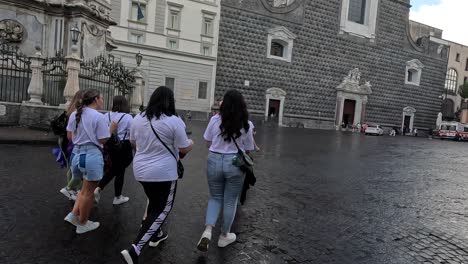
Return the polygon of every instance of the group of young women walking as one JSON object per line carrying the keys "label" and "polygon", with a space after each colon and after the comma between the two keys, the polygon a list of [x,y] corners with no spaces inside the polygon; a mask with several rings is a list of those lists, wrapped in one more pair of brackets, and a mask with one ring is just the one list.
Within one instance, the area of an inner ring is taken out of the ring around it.
{"label": "group of young women walking", "polygon": [[[89,90],[75,97],[76,104],[69,109],[67,129],[68,149],[73,149],[69,157],[71,177],[68,185],[60,191],[69,198],[77,197],[73,209],[64,219],[76,227],[76,233],[80,234],[99,228],[99,223],[88,220],[94,201],[98,202],[102,190],[114,177],[115,197],[113,202],[114,206],[126,202],[130,199],[122,195],[125,170],[133,160],[133,170],[135,178],[142,186],[148,200],[145,215],[138,233],[130,247],[120,252],[126,263],[138,263],[139,256],[147,245],[155,247],[169,236],[160,229],[173,208],[180,171],[178,171],[179,160],[191,151],[194,142],[186,136],[184,121],[176,115],[174,95],[171,89],[162,86],[154,91],[145,110],[133,118],[129,114],[128,101],[123,97],[115,97],[112,112],[103,115],[98,110],[102,110],[103,102],[102,94],[95,90]],[[197,245],[199,251],[207,251],[211,241],[213,229],[222,209],[223,217],[218,247],[224,247],[236,241],[236,235],[230,231],[233,222],[245,175],[235,161],[238,156],[238,149],[246,152],[256,150],[253,138],[253,125],[248,119],[247,107],[242,94],[235,90],[229,90],[225,95],[218,114],[212,117],[204,134],[204,138],[209,148],[207,167],[207,177],[210,195],[206,216],[205,228]],[[105,157],[102,150],[110,137],[113,145],[118,145],[113,152],[109,153],[112,166],[105,174]],[[81,190],[76,193],[78,182],[82,182]]]}

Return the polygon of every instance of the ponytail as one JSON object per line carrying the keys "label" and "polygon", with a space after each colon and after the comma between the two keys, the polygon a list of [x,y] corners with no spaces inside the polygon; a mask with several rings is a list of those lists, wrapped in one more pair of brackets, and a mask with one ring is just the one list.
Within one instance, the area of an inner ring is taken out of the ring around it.
{"label": "ponytail", "polygon": [[75,133],[77,132],[78,126],[81,121],[81,117],[83,112],[84,107],[92,104],[96,98],[100,96],[100,92],[94,89],[91,89],[84,92],[82,98],[77,101],[76,104],[75,128]]}

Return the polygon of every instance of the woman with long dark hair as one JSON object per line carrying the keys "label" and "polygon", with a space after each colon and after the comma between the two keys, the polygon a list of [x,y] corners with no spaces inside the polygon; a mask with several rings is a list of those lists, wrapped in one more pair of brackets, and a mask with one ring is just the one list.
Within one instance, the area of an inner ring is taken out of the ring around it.
{"label": "woman with long dark hair", "polygon": [[109,126],[113,123],[117,124],[118,130],[110,137],[114,137],[114,140],[109,140],[107,143],[107,149],[111,159],[112,166],[110,173],[104,174],[103,178],[99,183],[98,187],[94,190],[95,199],[98,203],[100,198],[100,193],[110,181],[115,178],[114,185],[115,196],[113,200],[113,205],[118,205],[129,201],[129,197],[122,196],[122,192],[124,181],[125,169],[131,164],[133,157],[131,144],[129,140],[130,136],[130,130],[133,120],[132,116],[129,114],[130,110],[128,100],[123,96],[115,96],[113,99],[113,103],[112,112],[107,113],[105,116]]}
{"label": "woman with long dark hair", "polygon": [[206,216],[205,229],[197,246],[200,251],[207,251],[211,240],[212,230],[215,226],[221,210],[223,210],[223,221],[221,225],[221,233],[218,242],[218,247],[224,247],[236,241],[236,235],[230,232],[231,226],[234,220],[238,200],[243,186],[244,174],[236,164],[238,146],[243,152],[255,150],[252,128],[254,128],[249,124],[247,106],[241,93],[236,90],[230,90],[225,93],[221,106],[219,114],[212,117],[204,134],[209,150],[207,165],[207,177],[209,190],[210,194]]}
{"label": "woman with long dark hair", "polygon": [[73,210],[66,216],[64,220],[76,226],[76,233],[81,234],[95,229],[99,227],[99,223],[88,220],[91,209],[93,205],[94,191],[103,176],[104,161],[101,151],[103,144],[107,141],[110,136],[109,126],[107,124],[104,115],[97,111],[103,108],[103,99],[98,90],[93,89],[84,92],[82,99],[77,103],[76,110],[71,115],[67,127],[67,133],[69,140],[73,140],[74,146],[71,158],[71,169],[73,178],[83,179],[83,185],[81,190],[78,194]]}
{"label": "woman with long dark hair", "polygon": [[178,176],[177,165],[179,154],[184,155],[192,150],[193,141],[187,138],[184,122],[176,115],[174,94],[169,88],[162,86],[156,89],[152,95],[145,111],[135,117],[131,128],[130,141],[136,150],[133,163],[134,176],[142,185],[149,202],[147,208],[147,215],[143,222],[138,234],[130,248],[122,251],[121,253],[125,261],[130,264],[138,263],[138,258],[145,246],[149,243],[150,246],[155,247],[168,237],[161,229],[173,206],[175,197]]}

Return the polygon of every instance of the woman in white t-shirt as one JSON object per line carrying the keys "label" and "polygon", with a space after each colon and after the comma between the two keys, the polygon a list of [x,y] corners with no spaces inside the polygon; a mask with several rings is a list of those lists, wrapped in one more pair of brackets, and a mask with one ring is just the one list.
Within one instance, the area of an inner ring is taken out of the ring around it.
{"label": "woman in white t-shirt", "polygon": [[161,227],[172,209],[175,196],[178,176],[177,169],[177,161],[179,154],[184,155],[191,151],[193,142],[187,138],[184,122],[176,115],[174,94],[169,88],[162,86],[155,90],[150,99],[146,110],[134,118],[130,134],[130,141],[136,150],[133,162],[134,177],[141,183],[149,201],[147,208],[147,215],[143,222],[139,232],[131,247],[121,252],[126,263],[138,263],[138,257],[146,244],[155,247],[168,236],[162,231]]}
{"label": "woman in white t-shirt", "polygon": [[115,134],[114,132],[114,137],[118,137],[120,149],[108,145],[110,144],[114,144],[115,140],[109,140],[107,143],[107,149],[111,158],[112,166],[110,173],[105,174],[94,192],[95,200],[99,202],[101,189],[102,191],[107,184],[115,178],[114,185],[115,196],[113,200],[113,205],[118,205],[129,201],[129,197],[122,196],[122,192],[124,181],[125,169],[132,163],[133,155],[131,144],[129,140],[130,136],[130,129],[134,118],[129,114],[130,110],[128,100],[123,96],[115,96],[113,99],[113,103],[112,112],[108,112],[105,116],[108,124],[110,126],[112,122],[117,123],[118,128]]}
{"label": "woman in white t-shirt", "polygon": [[87,221],[93,204],[94,190],[103,176],[103,172],[104,160],[100,149],[110,136],[109,126],[107,124],[104,115],[97,111],[103,108],[103,99],[98,90],[91,89],[85,92],[82,98],[77,104],[76,111],[71,114],[69,120],[67,127],[67,135],[69,139],[73,141],[74,146],[71,158],[71,169],[73,178],[83,179],[83,185],[81,190],[78,194],[73,210],[66,216],[64,220],[76,226],[76,233],[81,234],[95,229],[99,227],[99,222]]}
{"label": "woman in white t-shirt", "polygon": [[249,122],[247,107],[244,99],[241,93],[236,90],[228,90],[225,95],[221,105],[219,114],[212,117],[204,134],[204,138],[209,146],[209,151],[207,165],[207,177],[210,195],[206,216],[205,229],[199,242],[197,248],[201,251],[207,251],[211,239],[212,229],[215,227],[221,208],[223,212],[223,221],[221,225],[221,234],[218,241],[218,247],[224,247],[236,241],[236,235],[230,232],[231,226],[234,220],[238,200],[243,186],[244,178],[244,174],[238,166],[237,157],[238,149],[236,145],[243,151],[253,151],[255,148],[253,137],[253,125]]}

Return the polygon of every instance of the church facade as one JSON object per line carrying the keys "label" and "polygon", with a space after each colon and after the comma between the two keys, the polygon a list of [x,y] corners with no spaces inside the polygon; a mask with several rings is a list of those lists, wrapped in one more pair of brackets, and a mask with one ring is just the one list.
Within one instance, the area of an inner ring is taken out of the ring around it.
{"label": "church facade", "polygon": [[215,99],[220,100],[225,91],[231,88],[238,89],[244,94],[252,114],[279,125],[329,129],[361,123],[375,123],[388,127],[428,129],[434,125],[442,102],[439,96],[443,93],[447,63],[448,47],[424,37],[416,43],[411,37],[409,31],[409,0],[222,0]]}

